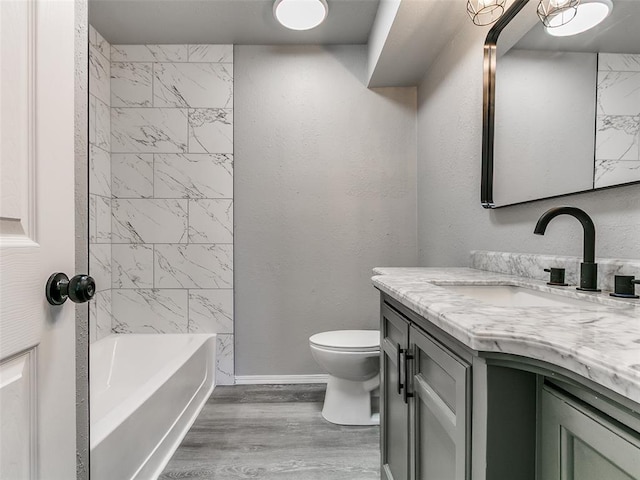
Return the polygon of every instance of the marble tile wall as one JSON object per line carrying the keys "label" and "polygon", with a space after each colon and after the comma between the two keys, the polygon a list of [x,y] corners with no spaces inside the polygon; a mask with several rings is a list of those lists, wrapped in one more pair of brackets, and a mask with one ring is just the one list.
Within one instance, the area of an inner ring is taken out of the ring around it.
{"label": "marble tile wall", "polygon": [[110,50],[111,152],[111,227],[113,332],[118,333],[218,333],[217,384],[234,383],[233,293],[233,45],[113,45]]}
{"label": "marble tile wall", "polygon": [[90,25],[89,32],[89,151],[90,176],[89,181],[89,273],[94,277],[97,287],[97,294],[90,304],[90,341],[93,342],[111,333],[112,324],[111,311],[111,269],[112,265],[111,236],[112,183],[111,178],[111,119],[110,108],[111,104],[110,81],[110,44]]}
{"label": "marble tile wall", "polygon": [[640,54],[599,54],[598,64],[597,113],[595,187],[602,187],[640,180]]}

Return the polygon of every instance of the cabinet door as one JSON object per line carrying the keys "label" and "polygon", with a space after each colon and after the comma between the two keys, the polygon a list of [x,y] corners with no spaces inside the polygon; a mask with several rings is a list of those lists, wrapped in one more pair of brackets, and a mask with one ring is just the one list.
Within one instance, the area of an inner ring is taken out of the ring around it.
{"label": "cabinet door", "polygon": [[545,385],[542,392],[541,409],[540,480],[640,480],[640,435],[616,424],[563,394]]}
{"label": "cabinet door", "polygon": [[401,368],[403,363],[402,359],[408,345],[408,322],[385,305],[382,309],[381,322],[381,413],[380,423],[381,427],[381,476],[383,480],[409,480],[408,433],[409,428],[408,417],[408,407],[403,396],[405,387],[403,383]]}
{"label": "cabinet door", "polygon": [[469,421],[470,367],[420,331],[411,326],[410,333],[411,346],[410,350],[413,357],[411,414],[413,454],[416,480],[466,480],[469,475]]}

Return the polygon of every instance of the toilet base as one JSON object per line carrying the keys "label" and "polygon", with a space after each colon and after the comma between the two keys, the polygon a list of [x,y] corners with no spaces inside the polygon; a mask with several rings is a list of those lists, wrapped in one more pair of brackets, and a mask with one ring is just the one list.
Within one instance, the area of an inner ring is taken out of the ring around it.
{"label": "toilet base", "polygon": [[343,425],[379,425],[380,421],[378,412],[372,412],[372,394],[375,395],[379,382],[379,375],[367,381],[352,381],[346,380],[329,375],[322,414],[325,419],[331,423]]}

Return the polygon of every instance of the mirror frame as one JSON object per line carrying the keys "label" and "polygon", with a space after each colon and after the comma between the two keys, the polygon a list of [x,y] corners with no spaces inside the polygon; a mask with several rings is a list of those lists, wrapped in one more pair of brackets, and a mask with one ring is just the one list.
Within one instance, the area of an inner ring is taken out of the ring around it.
{"label": "mirror frame", "polygon": [[636,184],[640,184],[640,181],[634,181],[601,187],[583,190],[502,205],[496,206],[493,198],[494,162],[495,108],[496,94],[495,90],[497,59],[497,45],[498,39],[503,30],[513,19],[531,0],[516,0],[488,32],[484,46],[483,113],[482,148],[481,189],[481,205],[486,209],[493,209],[524,204],[546,199],[562,197],[582,193],[602,190]]}

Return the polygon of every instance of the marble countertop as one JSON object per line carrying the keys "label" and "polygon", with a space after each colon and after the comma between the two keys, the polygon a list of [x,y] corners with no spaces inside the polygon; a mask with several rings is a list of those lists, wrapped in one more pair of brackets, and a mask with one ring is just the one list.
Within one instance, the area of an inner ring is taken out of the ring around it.
{"label": "marble countertop", "polygon": [[[640,300],[623,300],[610,297],[608,293],[585,293],[576,291],[574,287],[549,287],[543,281],[467,268],[376,268],[372,279],[375,287],[420,315],[442,330],[474,350],[482,352],[497,352],[518,355],[544,361],[568,369],[640,404]],[[496,306],[447,290],[445,286],[454,284],[475,285],[515,285],[565,296],[593,300],[584,306],[524,307]]]}

